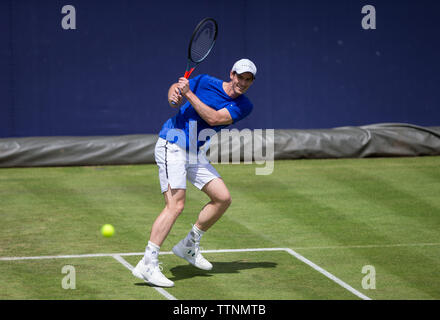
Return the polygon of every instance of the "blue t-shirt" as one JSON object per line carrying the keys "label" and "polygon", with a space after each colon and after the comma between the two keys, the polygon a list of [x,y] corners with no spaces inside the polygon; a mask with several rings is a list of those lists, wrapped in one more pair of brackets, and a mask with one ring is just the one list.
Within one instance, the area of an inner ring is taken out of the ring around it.
{"label": "blue t-shirt", "polygon": [[[205,141],[209,141],[209,137],[229,125],[211,126],[201,118],[189,101],[187,102],[181,106],[177,114],[165,122],[159,134],[159,137],[186,148],[186,150],[190,150],[190,143],[194,146],[191,149],[198,152],[199,148],[204,145]],[[199,75],[189,81],[190,89],[201,101],[213,109],[218,110],[225,108],[229,111],[234,124],[249,115],[253,108],[253,104],[245,95],[241,95],[233,100],[223,89],[223,81],[214,77],[207,75]],[[195,141],[197,141],[197,149],[195,150]],[[199,136],[202,130],[205,131]]]}

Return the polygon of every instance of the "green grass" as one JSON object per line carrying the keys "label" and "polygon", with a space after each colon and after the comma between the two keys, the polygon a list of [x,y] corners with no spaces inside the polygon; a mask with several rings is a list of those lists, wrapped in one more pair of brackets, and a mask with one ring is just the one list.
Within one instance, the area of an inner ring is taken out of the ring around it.
{"label": "green grass", "polygon": [[[273,175],[255,176],[256,165],[215,165],[231,191],[233,202],[226,214],[203,238],[202,244],[205,249],[269,248],[275,247],[291,248],[372,299],[440,299],[440,167],[440,157],[419,157],[415,158],[390,158],[276,161]],[[151,225],[163,206],[155,165],[126,166],[0,169],[0,257],[137,252],[144,252]],[[161,256],[165,273],[177,286],[166,290],[179,299],[356,299],[359,298],[284,251],[211,253],[205,255],[215,266],[211,272],[196,270],[173,255]],[[111,257],[7,261],[0,261],[0,299],[165,299],[156,290],[133,277],[123,265]],[[162,247],[162,251],[167,251],[188,232],[200,209],[208,201],[208,197],[189,184],[185,209]],[[65,275],[60,272],[64,265],[74,265],[76,272],[76,290],[64,290],[60,284]],[[362,289],[362,268],[370,264],[376,269],[376,289]],[[112,223],[117,231],[112,238],[103,238],[98,231],[104,223]],[[128,262],[134,266],[141,256],[125,256]]]}

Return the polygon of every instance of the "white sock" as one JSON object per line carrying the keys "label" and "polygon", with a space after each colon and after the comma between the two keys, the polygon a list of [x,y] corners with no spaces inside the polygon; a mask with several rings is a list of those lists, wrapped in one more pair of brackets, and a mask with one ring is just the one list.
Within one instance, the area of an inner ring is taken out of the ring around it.
{"label": "white sock", "polygon": [[160,246],[157,245],[150,241],[148,241],[148,245],[147,245],[145,250],[144,261],[147,263],[153,260],[157,260],[160,250]]}
{"label": "white sock", "polygon": [[194,225],[193,226],[191,230],[186,237],[184,241],[185,245],[188,247],[193,246],[195,242],[200,242],[201,238],[205,232],[201,230]]}

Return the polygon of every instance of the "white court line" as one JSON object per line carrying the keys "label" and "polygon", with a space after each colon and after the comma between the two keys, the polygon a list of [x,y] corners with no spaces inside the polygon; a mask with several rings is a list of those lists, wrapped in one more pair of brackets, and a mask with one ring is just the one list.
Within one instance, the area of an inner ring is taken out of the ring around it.
{"label": "white court line", "polygon": [[[85,258],[94,257],[111,257],[115,255],[122,256],[134,256],[143,255],[145,252],[135,252],[131,253],[108,253],[86,254],[64,255],[40,256],[14,257],[0,257],[0,261],[30,260],[53,259]],[[365,245],[333,246],[327,246],[305,247],[293,247],[292,250],[304,250],[329,249],[339,249],[362,248],[390,248],[395,247],[428,246],[439,246],[440,243],[410,243],[406,244]],[[260,248],[256,249],[238,249],[202,250],[201,253],[217,253],[240,252],[245,252],[250,250],[259,251],[275,251],[286,250],[286,248]],[[165,255],[174,254],[170,251],[168,252],[160,252],[161,255]]]}
{"label": "white court line", "polygon": [[384,248],[405,247],[426,246],[439,246],[440,244],[440,243],[410,243],[406,244],[401,244],[369,245],[358,245],[336,246],[326,246],[304,247],[296,247],[292,249],[298,250],[302,250],[331,249],[354,249],[361,248],[359,249],[366,248]]}
{"label": "white court line", "polygon": [[254,248],[252,249],[235,249],[213,250],[203,250],[202,253],[217,253],[221,252],[225,253],[232,252],[250,252],[273,251],[284,251],[290,254],[299,260],[308,265],[328,278],[344,288],[360,298],[364,300],[372,300],[372,299],[361,293],[346,283],[319,266],[304,257],[293,250],[289,248]]}
{"label": "white court line", "polygon": [[[267,251],[285,251],[322,274],[333,281],[362,299],[367,300],[371,300],[371,298],[367,297],[338,278],[296,252],[290,248],[255,248],[251,249],[230,249],[208,250],[202,250],[201,253],[221,253]],[[122,256],[134,256],[143,255],[145,252],[136,252],[132,253],[107,253],[87,254],[65,255],[41,256],[19,257],[0,257],[0,261],[34,260],[49,259],[89,258],[96,257],[112,257],[122,264],[130,270],[133,268]],[[334,246],[312,247],[296,247],[295,250],[322,249],[335,249],[358,248],[383,248],[400,247],[423,246],[438,246],[440,243],[411,243],[407,244],[371,245]],[[153,287],[166,298],[172,300],[177,299],[161,288]],[[161,252],[160,255],[168,255],[173,254],[170,250],[169,252]]]}
{"label": "white court line", "polygon": [[[296,252],[289,248],[250,248],[246,249],[229,249],[207,250],[202,250],[201,253],[221,253],[244,252],[282,251],[284,251],[288,253],[304,263],[305,263],[328,278],[352,293],[360,298],[364,300],[370,300],[372,299],[364,295],[346,283]],[[134,267],[121,257],[124,256],[142,255],[145,253],[141,252],[139,253],[124,253],[102,254],[65,255],[55,256],[26,257],[6,257],[0,258],[0,260],[6,261],[17,260],[44,259],[75,258],[104,257],[112,257],[125,266],[127,269],[132,270]],[[168,299],[173,300],[178,300],[162,288],[156,287],[152,287]],[[173,254],[170,250],[169,252],[160,252],[161,255],[168,255]]]}
{"label": "white court line", "polygon": [[122,256],[131,256],[142,255],[145,253],[143,252],[136,252],[134,253],[107,253],[87,254],[65,255],[42,256],[18,257],[0,257],[0,261],[5,261],[26,260],[32,260],[53,259],[61,259],[80,258],[84,258],[105,257],[111,257],[115,255]]}
{"label": "white court line", "polygon": [[305,263],[317,271],[324,275],[331,280],[335,282],[360,298],[364,300],[372,300],[372,299],[361,293],[346,283],[330,273],[309,260],[304,257],[293,250],[286,247],[285,251],[292,255],[301,261]]}
{"label": "white court line", "polygon": [[[164,289],[160,287],[151,286],[153,287],[153,288],[167,299],[170,300],[179,300],[169,293]],[[125,266],[128,270],[132,271],[133,267],[130,263],[129,263],[123,258],[119,255],[113,255],[114,260],[115,259]]]}

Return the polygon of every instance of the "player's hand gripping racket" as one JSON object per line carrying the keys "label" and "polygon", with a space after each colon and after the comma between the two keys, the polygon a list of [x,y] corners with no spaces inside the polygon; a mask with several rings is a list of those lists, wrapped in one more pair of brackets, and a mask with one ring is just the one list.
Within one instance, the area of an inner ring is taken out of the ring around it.
{"label": "player's hand gripping racket", "polygon": [[[212,18],[205,18],[198,24],[193,32],[192,36],[189,43],[188,52],[188,58],[186,70],[184,76],[187,80],[191,74],[198,65],[203,61],[204,61],[211,51],[215,44],[217,36],[218,30],[218,26],[216,21]],[[176,105],[173,101],[172,105]]]}

